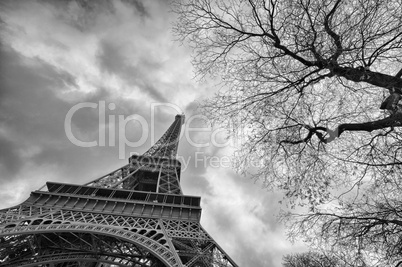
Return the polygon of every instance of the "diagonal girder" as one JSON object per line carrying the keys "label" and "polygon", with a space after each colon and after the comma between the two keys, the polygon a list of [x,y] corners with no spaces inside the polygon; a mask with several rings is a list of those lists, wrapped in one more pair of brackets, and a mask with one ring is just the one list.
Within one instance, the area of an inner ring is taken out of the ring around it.
{"label": "diagonal girder", "polygon": [[[175,258],[174,253],[171,249],[157,242],[151,238],[143,235],[141,233],[137,233],[121,229],[113,228],[105,226],[95,225],[67,224],[58,224],[54,225],[50,224],[51,225],[36,225],[22,226],[11,228],[6,228],[0,229],[0,238],[2,236],[7,239],[11,236],[27,234],[38,234],[53,233],[53,234],[77,232],[84,233],[100,234],[103,236],[101,240],[110,237],[126,241],[150,253],[157,258],[162,261],[168,266],[179,266],[179,264]],[[17,243],[21,244],[21,242],[16,242],[12,243],[7,240],[3,240],[6,242],[0,244],[0,249],[8,249],[4,244],[11,244],[13,247]],[[28,244],[21,248],[21,252],[26,252],[29,247]],[[7,252],[1,256],[3,260],[7,258]],[[63,244],[63,246],[70,246],[73,242],[69,242],[69,244]],[[112,253],[119,253],[114,250],[108,250]],[[106,245],[102,247],[108,252]],[[71,235],[68,239],[74,239]],[[78,241],[73,243],[78,245]],[[82,246],[81,250],[86,246]],[[27,238],[22,240],[28,240]]]}
{"label": "diagonal girder", "polygon": [[[63,232],[59,233],[46,233],[27,235],[13,236],[14,239],[25,242],[18,242],[18,246],[9,242],[8,244],[10,248],[5,255],[0,249],[0,266],[3,266],[2,261],[8,266],[20,266],[36,262],[61,262],[56,259],[73,259],[77,260],[80,259],[93,261],[95,259],[102,261],[124,266],[151,266],[146,264],[161,264],[163,263],[149,251],[130,242],[115,237],[111,237],[90,233],[80,233]],[[41,240],[37,242],[26,242],[34,239]],[[14,250],[14,254],[9,252]]]}

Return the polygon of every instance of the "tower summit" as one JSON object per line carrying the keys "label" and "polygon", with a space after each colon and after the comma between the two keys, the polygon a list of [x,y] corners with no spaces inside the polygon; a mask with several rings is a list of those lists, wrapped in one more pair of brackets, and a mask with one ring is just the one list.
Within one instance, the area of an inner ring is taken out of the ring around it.
{"label": "tower summit", "polygon": [[238,267],[233,261],[200,225],[201,208],[200,197],[183,195],[180,185],[181,164],[176,158],[181,128],[184,122],[184,115],[177,115],[173,123],[158,141],[145,154],[131,156],[128,164],[104,176],[82,185],[47,182],[46,188],[33,191],[28,199],[19,205],[6,209],[0,210],[0,266],[99,267],[115,266],[152,267],[218,267],[223,266]]}

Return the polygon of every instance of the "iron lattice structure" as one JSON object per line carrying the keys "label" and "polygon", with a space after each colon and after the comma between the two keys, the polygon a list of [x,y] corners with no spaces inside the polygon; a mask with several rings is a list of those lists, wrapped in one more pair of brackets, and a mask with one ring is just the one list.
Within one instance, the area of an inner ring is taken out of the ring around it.
{"label": "iron lattice structure", "polygon": [[200,225],[201,210],[199,197],[183,195],[180,185],[180,175],[181,165],[176,156],[181,128],[184,121],[184,115],[177,115],[174,122],[160,139],[144,154],[130,157],[128,164],[119,169],[86,184],[81,185],[47,182],[46,187],[33,192],[27,200],[21,204],[10,208],[0,210],[0,266],[76,267],[139,266],[158,267],[162,266],[175,267],[213,267],[222,266],[237,267],[234,262]]}

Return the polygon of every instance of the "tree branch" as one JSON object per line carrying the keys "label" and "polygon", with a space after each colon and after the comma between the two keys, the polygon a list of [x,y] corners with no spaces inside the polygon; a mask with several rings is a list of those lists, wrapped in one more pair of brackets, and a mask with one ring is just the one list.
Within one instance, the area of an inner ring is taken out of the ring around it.
{"label": "tree branch", "polygon": [[402,69],[398,70],[400,71],[394,76],[397,78],[401,78],[402,74]]}
{"label": "tree branch", "polygon": [[[402,127],[402,113],[396,113],[386,118],[374,121],[361,123],[349,123],[341,124],[333,130],[329,129],[330,128],[320,126],[314,127],[305,126],[306,129],[308,129],[308,133],[305,138],[298,140],[282,140],[281,143],[296,144],[305,143],[309,142],[314,135],[323,143],[327,144],[333,141],[337,138],[341,136],[341,134],[347,131],[351,132],[356,131],[360,131],[371,132],[377,130],[384,129],[390,127]],[[325,133],[329,135],[328,137],[325,137]]]}
{"label": "tree branch", "polygon": [[336,138],[340,136],[343,132],[348,131],[361,131],[372,132],[372,131],[386,128],[391,127],[401,127],[402,125],[402,114],[398,113],[396,113],[386,118],[375,121],[360,123],[352,123],[340,124],[335,130],[331,131],[329,131],[330,135],[330,137],[326,139],[325,143],[328,143],[332,141]]}
{"label": "tree branch", "polygon": [[336,66],[328,66],[329,70],[334,74],[338,76],[343,77],[348,80],[356,82],[364,82],[380,87],[388,89],[394,89],[397,93],[402,94],[402,79],[397,76],[393,76],[386,74],[367,70],[363,68],[356,68]]}
{"label": "tree branch", "polygon": [[340,36],[337,34],[330,28],[329,23],[333,16],[341,1],[342,0],[338,0],[332,9],[325,18],[324,22],[324,26],[325,30],[332,38],[337,48],[335,53],[331,56],[330,60],[333,62],[337,62],[336,61],[341,54],[343,49],[342,46]]}

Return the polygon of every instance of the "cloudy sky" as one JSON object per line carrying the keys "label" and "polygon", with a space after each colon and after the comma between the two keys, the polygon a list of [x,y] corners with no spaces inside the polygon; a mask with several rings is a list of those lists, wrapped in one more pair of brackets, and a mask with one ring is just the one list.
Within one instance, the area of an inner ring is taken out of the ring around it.
{"label": "cloudy sky", "polygon": [[[287,253],[304,250],[302,245],[293,245],[287,241],[284,229],[276,220],[279,210],[280,194],[265,191],[259,184],[238,175],[226,163],[233,149],[231,145],[222,146],[222,131],[213,136],[195,110],[198,102],[216,90],[212,82],[198,82],[194,78],[189,48],[175,41],[170,29],[175,17],[169,10],[169,1],[85,1],[49,0],[5,1],[0,2],[0,95],[0,209],[19,204],[29,196],[29,192],[37,189],[47,181],[55,181],[82,184],[126,164],[131,152],[144,152],[151,144],[152,139],[159,138],[174,120],[174,115],[180,112],[186,113],[187,121],[178,152],[183,163],[182,187],[185,194],[202,196],[202,225],[240,266],[281,266],[281,257]],[[204,127],[203,130],[187,131],[195,127]]]}

